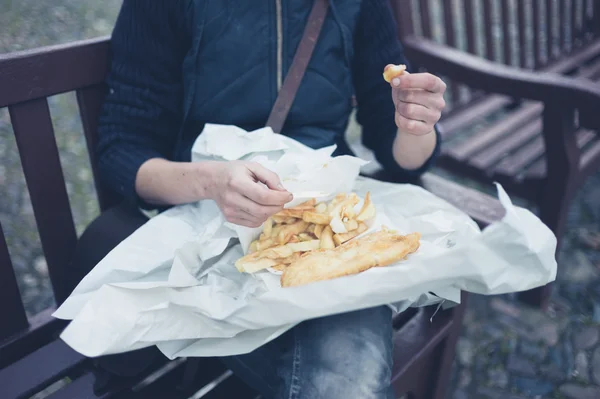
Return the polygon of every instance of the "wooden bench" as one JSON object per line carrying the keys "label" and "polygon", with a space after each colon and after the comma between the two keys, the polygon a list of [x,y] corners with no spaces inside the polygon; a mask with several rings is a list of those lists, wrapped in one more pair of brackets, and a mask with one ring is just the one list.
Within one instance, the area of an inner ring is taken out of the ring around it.
{"label": "wooden bench", "polygon": [[[600,2],[588,0],[540,0],[511,2],[507,0],[461,0],[440,2],[425,0],[415,2],[394,0],[392,4],[399,23],[399,33],[409,60],[418,68],[440,74],[448,84],[447,108],[440,123],[444,146],[438,165],[460,175],[486,183],[499,182],[511,193],[530,201],[536,206],[541,218],[560,239],[564,232],[569,203],[585,179],[600,167],[600,138],[598,134],[600,111]],[[550,286],[522,293],[521,299],[533,305],[545,306],[549,298]]]}
{"label": "wooden bench", "polygon": [[[78,242],[54,134],[47,98],[60,93],[75,92],[88,149],[94,149],[96,141],[96,124],[106,88],[104,82],[109,60],[109,40],[103,38],[0,56],[0,108],[8,108],[56,301],[59,305],[70,293],[67,265]],[[203,398],[253,398],[258,397],[215,358],[180,359],[158,365],[134,382],[109,387],[108,392],[98,395],[93,392],[94,375],[92,361],[75,352],[57,338],[65,323],[51,317],[51,308],[28,320],[26,316],[5,239],[0,226],[0,307],[3,316],[0,325],[0,399],[28,398],[53,384],[55,389],[48,397],[54,399],[133,398],[187,398],[202,389]],[[454,309],[440,312],[430,323],[433,308],[406,311],[395,318],[396,327],[393,382],[398,394],[411,393],[417,398],[444,398],[464,309],[463,305]],[[421,182],[426,188],[469,212],[483,225],[502,216],[503,209],[494,199],[432,175],[426,175]],[[101,210],[106,210],[116,202],[95,180]],[[94,151],[89,151],[94,176],[96,177]]]}

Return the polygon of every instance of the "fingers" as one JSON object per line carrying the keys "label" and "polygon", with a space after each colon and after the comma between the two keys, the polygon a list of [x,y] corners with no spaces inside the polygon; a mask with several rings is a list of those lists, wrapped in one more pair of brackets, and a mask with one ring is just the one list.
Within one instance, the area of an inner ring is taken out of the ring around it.
{"label": "fingers", "polygon": [[419,104],[403,102],[399,102],[396,108],[397,109],[397,113],[407,119],[412,120],[425,122],[431,126],[436,123],[440,119],[441,115],[440,111],[435,109],[431,109]]}
{"label": "fingers", "polygon": [[283,206],[264,206],[256,203],[238,193],[232,193],[225,198],[222,211],[228,221],[234,223],[249,227],[258,227],[269,217],[283,209]]}
{"label": "fingers", "polygon": [[441,95],[422,90],[393,90],[394,102],[398,105],[401,103],[409,103],[421,105],[430,109],[440,111],[444,108],[446,104],[444,99]]}
{"label": "fingers", "polygon": [[421,89],[433,93],[444,93],[446,89],[446,84],[438,77],[429,73],[415,73],[413,74],[404,74],[401,76],[392,80],[392,86],[397,89],[405,90],[410,89]]}
{"label": "fingers", "polygon": [[273,190],[286,191],[281,182],[277,174],[257,163],[248,163],[247,167],[248,167],[253,174],[256,179],[261,182],[265,184],[269,188]]}
{"label": "fingers", "polygon": [[397,112],[395,115],[395,121],[398,128],[402,131],[410,134],[417,135],[425,135],[431,133],[433,128],[431,124],[424,122],[420,120],[410,119],[402,115]]}
{"label": "fingers", "polygon": [[[251,175],[238,175],[230,184],[232,191],[239,193],[254,202],[266,206],[282,206],[293,199],[292,195],[283,188],[283,192],[279,189],[275,190],[265,186],[254,180],[255,178],[262,183],[266,175],[269,184],[279,184],[279,179],[276,174],[269,171],[265,168],[257,164],[248,164],[248,170]],[[262,178],[258,179],[255,170],[259,170],[259,173]],[[275,176],[276,180],[274,178],[263,171],[267,171]]]}

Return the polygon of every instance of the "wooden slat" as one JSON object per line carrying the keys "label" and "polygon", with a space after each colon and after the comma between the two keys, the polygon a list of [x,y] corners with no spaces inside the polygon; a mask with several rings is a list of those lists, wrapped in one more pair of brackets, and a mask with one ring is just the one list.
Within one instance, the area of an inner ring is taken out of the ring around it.
{"label": "wooden slat", "polygon": [[491,113],[499,110],[509,104],[510,100],[503,96],[494,95],[490,95],[468,107],[463,108],[460,111],[454,112],[443,118],[440,122],[443,128],[442,135],[444,139],[447,139],[468,127],[475,120]]}
{"label": "wooden slat", "polygon": [[423,188],[445,200],[467,214],[483,228],[488,225],[501,219],[505,214],[505,210],[498,200],[478,191],[470,189],[464,186],[440,177],[431,173],[427,173],[422,176],[420,184]]}
{"label": "wooden slat", "polygon": [[222,380],[212,389],[204,395],[199,397],[203,399],[218,399],[227,398],[252,399],[256,398],[258,394],[237,377],[230,372],[226,372],[222,377]]}
{"label": "wooden slat", "polygon": [[571,7],[570,14],[571,20],[570,24],[571,36],[571,51],[576,47],[576,43],[578,38],[580,34],[577,24],[577,12],[579,8],[578,6],[579,0],[571,0]]}
{"label": "wooden slat", "polygon": [[540,68],[542,64],[541,55],[541,24],[542,20],[541,9],[541,0],[532,0],[533,2],[532,14],[533,22],[533,42],[534,64],[534,69]]}
{"label": "wooden slat", "polygon": [[83,363],[87,359],[70,348],[62,341],[58,340],[51,343],[6,368],[0,370],[0,385],[2,394],[2,398],[21,398],[35,393],[40,389],[52,383]]}
{"label": "wooden slat", "polygon": [[48,267],[49,274],[57,303],[61,303],[69,295],[68,274],[67,267],[76,244],[77,238],[72,215],[61,166],[48,106],[46,99],[38,99],[10,106],[9,111],[22,165],[30,196],[44,253]]}
{"label": "wooden slat", "polygon": [[559,61],[554,63],[548,67],[543,69],[545,72],[568,73],[584,64],[591,59],[597,56],[600,52],[600,39],[599,41],[594,42],[572,55],[563,58]]}
{"label": "wooden slat", "polygon": [[[527,169],[526,174],[528,178],[536,179],[540,179],[545,177],[547,172],[546,167],[546,158],[541,158],[532,164],[532,166]],[[596,133],[593,131],[583,129],[576,132],[577,139],[577,143],[579,148],[583,148],[591,142],[596,138]],[[585,150],[587,151],[582,151],[582,160],[589,151],[590,150]]]}
{"label": "wooden slat", "polygon": [[29,326],[25,310],[22,301],[16,278],[1,223],[0,225],[0,302],[2,310],[2,321],[0,324],[0,341],[4,340]]}
{"label": "wooden slat", "polygon": [[[475,0],[463,0],[464,20],[463,22],[466,26],[466,35],[467,51],[472,54],[478,54],[477,41],[475,14]],[[459,89],[461,92],[461,100],[465,102],[470,102],[473,96],[476,95],[468,86],[461,85]]]}
{"label": "wooden slat", "polygon": [[100,182],[100,179],[98,175],[96,153],[98,134],[97,130],[99,117],[101,112],[106,89],[105,84],[100,84],[77,90],[76,92],[82,124],[85,136],[91,168],[93,173],[96,192],[99,202],[101,212],[109,208],[116,205],[118,201],[108,190],[104,189]]}
{"label": "wooden slat", "polygon": [[413,10],[412,1],[392,0],[390,1],[395,18],[397,22],[399,38],[401,39],[414,34],[415,30],[413,19]]}
{"label": "wooden slat", "polygon": [[502,123],[493,124],[485,129],[478,131],[476,135],[469,140],[456,146],[447,149],[447,154],[457,160],[465,160],[480,150],[496,143],[507,133],[522,126],[528,121],[540,116],[543,106],[536,103],[523,106],[503,117]]}
{"label": "wooden slat", "polygon": [[600,164],[600,141],[597,141],[582,153],[580,161],[580,167],[583,173],[591,173],[597,170]]}
{"label": "wooden slat", "polygon": [[526,34],[527,30],[526,13],[526,5],[525,1],[517,1],[518,7],[517,13],[518,17],[518,27],[519,35],[518,33],[519,41],[519,65],[523,68],[527,68],[527,51],[528,53],[527,44],[527,40]]}
{"label": "wooden slat", "polygon": [[484,18],[484,27],[486,42],[486,58],[490,60],[495,60],[494,43],[494,34],[493,30],[494,26],[493,13],[493,0],[483,0]]}
{"label": "wooden slat", "polygon": [[0,54],[0,108],[13,104],[50,96],[74,90],[81,87],[102,82],[107,74],[109,58],[108,56],[109,46],[108,38],[104,37],[83,41],[12,53]]}
{"label": "wooden slat", "polygon": [[424,37],[428,38],[432,38],[431,19],[429,0],[419,0],[420,9],[421,23],[422,31]]}
{"label": "wooden slat", "polygon": [[[445,35],[445,42],[449,47],[457,48],[455,25],[455,21],[453,9],[453,0],[448,0],[443,2],[443,8]],[[450,107],[461,102],[460,95],[459,85],[453,82],[449,82],[447,91],[450,95],[451,100]]]}
{"label": "wooden slat", "polygon": [[469,164],[481,170],[488,170],[504,157],[529,141],[541,133],[542,125],[541,119],[534,119],[522,127],[514,131],[508,131],[506,137],[492,146],[487,147],[475,155],[469,158]]}
{"label": "wooden slat", "polygon": [[543,138],[539,136],[531,142],[525,145],[498,164],[493,170],[493,174],[498,174],[512,178],[522,173],[527,167],[531,165],[542,157],[544,153],[544,145]]}
{"label": "wooden slat", "polygon": [[29,326],[24,330],[6,340],[0,342],[0,369],[1,369],[15,362],[33,352],[39,348],[48,344],[54,340],[54,335],[66,325],[64,321],[53,318],[51,315],[55,309],[50,308],[39,313],[29,318]]}
{"label": "wooden slat", "polygon": [[93,390],[93,385],[96,377],[91,373],[87,373],[56,392],[55,392],[44,399],[98,399],[102,397],[96,395]]}
{"label": "wooden slat", "polygon": [[464,12],[467,38],[467,51],[472,54],[477,54],[476,31],[476,27],[474,13],[474,0],[464,0]]}
{"label": "wooden slat", "polygon": [[545,0],[546,18],[546,58],[547,62],[550,62],[554,57],[554,35],[553,28],[554,24],[553,20],[554,14],[553,3],[554,5],[554,0]]}
{"label": "wooden slat", "polygon": [[446,44],[452,47],[456,48],[456,43],[455,20],[453,10],[453,0],[448,0],[443,2],[444,25],[445,31]]}
{"label": "wooden slat", "polygon": [[[393,355],[394,363],[394,368],[392,374],[392,384],[396,385],[398,377],[409,374],[419,360],[428,357],[442,341],[451,331],[453,323],[451,315],[452,311],[443,311],[439,313],[430,321],[433,309],[422,309],[416,316],[394,335],[394,351]],[[402,385],[409,389],[414,388],[408,385],[409,381],[403,381]]]}
{"label": "wooden slat", "polygon": [[513,61],[512,54],[512,36],[510,31],[511,23],[511,11],[512,9],[509,5],[509,0],[501,0],[501,14],[503,38],[503,45],[504,63],[507,65],[512,65]]}
{"label": "wooden slat", "polygon": [[559,28],[559,54],[561,54],[567,47],[566,39],[565,34],[567,28],[566,23],[566,5],[565,0],[558,0],[559,10],[558,8]]}

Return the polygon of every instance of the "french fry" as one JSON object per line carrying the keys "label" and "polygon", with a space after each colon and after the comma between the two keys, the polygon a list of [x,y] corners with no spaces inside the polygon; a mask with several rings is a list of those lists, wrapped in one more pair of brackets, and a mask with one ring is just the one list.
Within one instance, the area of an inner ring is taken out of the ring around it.
{"label": "french fry", "polygon": [[298,236],[299,240],[303,242],[304,241],[309,241],[314,240],[314,238],[311,234],[307,233],[300,233]]}
{"label": "french fry", "polygon": [[330,212],[330,216],[332,216],[332,219],[330,223],[332,229],[336,234],[347,233],[348,231],[344,225],[342,218],[348,216],[348,214],[352,215],[354,213],[352,209],[360,200],[357,195],[353,193],[348,196],[341,202],[336,205],[334,209]]}
{"label": "french fry", "polygon": [[288,248],[294,252],[306,252],[314,250],[319,249],[320,245],[320,240],[309,240],[311,241],[306,241],[295,243],[289,243],[285,245]]}
{"label": "french fry", "polygon": [[356,220],[362,222],[372,219],[375,216],[376,212],[375,208],[370,198],[370,192],[367,192],[365,196],[364,202],[362,207],[357,216],[356,215]]}
{"label": "french fry", "polygon": [[282,224],[289,218],[285,216],[280,216],[277,214],[275,215],[274,215],[270,218],[272,219],[274,223],[278,224]]}
{"label": "french fry", "polygon": [[249,247],[249,253],[252,253],[257,251],[258,240],[252,241]]}
{"label": "french fry", "polygon": [[317,225],[313,224],[311,224],[307,227],[306,232],[313,235],[314,235],[314,232]]}
{"label": "french fry", "polygon": [[262,251],[271,247],[275,246],[276,244],[275,240],[273,238],[269,238],[267,239],[258,241],[256,247],[256,251]]}
{"label": "french fry", "polygon": [[306,201],[292,208],[311,208],[315,207],[316,203],[316,199],[314,198],[311,199]]}
{"label": "french fry", "polygon": [[286,219],[283,223],[284,224],[292,224],[298,221],[298,218],[292,217],[290,217]]}
{"label": "french fry", "polygon": [[272,229],[272,230],[270,238],[276,238],[278,235],[282,227],[282,225],[275,225]]}
{"label": "french fry", "polygon": [[289,225],[285,225],[280,231],[278,235],[278,240],[280,244],[285,244],[290,241],[293,236],[305,231],[304,230],[308,227],[308,223],[301,220],[293,224]]}
{"label": "french fry", "polygon": [[284,258],[292,255],[294,251],[290,248],[286,246],[275,246],[277,247],[272,247],[260,252],[253,253],[259,255],[259,258],[264,258],[275,259]]}
{"label": "french fry", "polygon": [[280,263],[273,266],[271,268],[278,271],[283,272],[288,265],[281,263]]}
{"label": "french fry", "polygon": [[263,229],[263,233],[266,237],[270,237],[272,232],[273,225],[273,221],[271,217],[270,217],[265,221]]}
{"label": "french fry", "polygon": [[392,79],[401,75],[405,72],[406,68],[406,65],[402,64],[399,65],[389,64],[384,67],[383,77],[386,82],[391,83]]}
{"label": "french fry", "polygon": [[321,234],[320,241],[320,248],[323,249],[331,249],[335,248],[335,245],[333,239],[333,232],[330,226],[325,226]]}
{"label": "french fry", "polygon": [[352,231],[358,229],[358,224],[357,220],[353,219],[351,219],[346,222],[344,222],[344,225],[347,231]]}
{"label": "french fry", "polygon": [[259,259],[251,261],[242,261],[243,257],[235,263],[237,269],[248,273],[252,273],[272,267],[278,264],[277,260],[266,258]]}
{"label": "french fry", "polygon": [[329,215],[320,213],[304,211],[302,218],[304,222],[313,223],[317,225],[326,225],[330,223],[332,217]]}
{"label": "french fry", "polygon": [[296,235],[294,235],[290,238],[289,243],[296,243],[300,242],[300,240],[298,236]]}
{"label": "french fry", "polygon": [[320,203],[315,206],[315,211],[318,213],[325,213],[327,210],[327,204],[325,203]]}
{"label": "french fry", "polygon": [[330,205],[332,205],[334,207],[345,200],[346,200],[347,196],[347,194],[345,193],[339,193],[331,200]]}
{"label": "french fry", "polygon": [[296,218],[301,219],[302,217],[303,212],[308,209],[296,208],[286,208],[277,213],[275,216],[280,216],[286,218],[284,219],[291,218]]}
{"label": "french fry", "polygon": [[320,239],[321,237],[322,232],[326,225],[315,225],[314,234],[316,237]]}
{"label": "french fry", "polygon": [[359,224],[357,229],[350,231],[346,233],[336,234],[332,237],[336,245],[337,246],[341,245],[346,242],[359,235],[365,231],[367,230],[367,226],[363,223]]}

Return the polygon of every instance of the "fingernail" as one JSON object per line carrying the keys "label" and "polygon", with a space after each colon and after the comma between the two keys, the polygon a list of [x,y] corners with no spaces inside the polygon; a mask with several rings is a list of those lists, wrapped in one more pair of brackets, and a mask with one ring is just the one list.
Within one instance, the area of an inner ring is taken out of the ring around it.
{"label": "fingernail", "polygon": [[281,183],[280,182],[277,186],[277,188],[281,190],[285,190],[285,189]]}
{"label": "fingernail", "polygon": [[393,79],[392,80],[392,85],[396,87],[398,87],[400,84],[400,78],[395,78]]}

